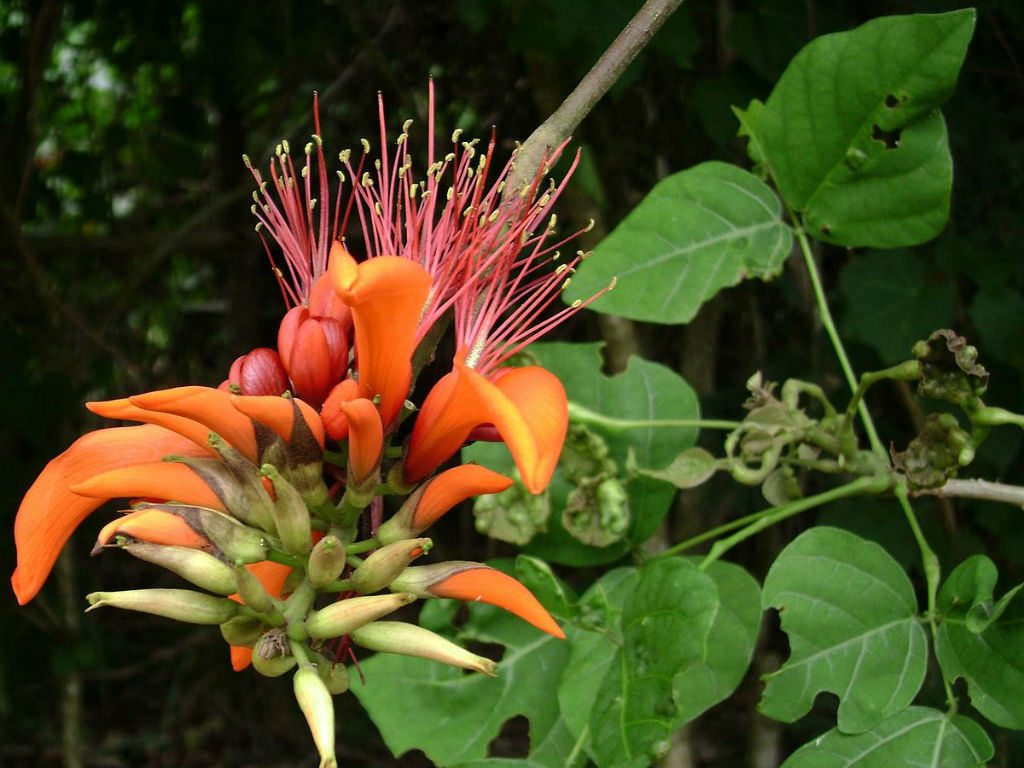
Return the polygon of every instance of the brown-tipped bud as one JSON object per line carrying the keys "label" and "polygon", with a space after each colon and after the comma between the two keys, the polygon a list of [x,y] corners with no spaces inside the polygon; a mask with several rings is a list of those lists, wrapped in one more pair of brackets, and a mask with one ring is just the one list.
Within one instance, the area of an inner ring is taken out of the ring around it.
{"label": "brown-tipped bud", "polygon": [[289,389],[289,380],[279,355],[272,349],[262,347],[254,349],[248,353],[237,358],[230,367],[227,380],[230,385],[234,385],[239,393],[245,395],[280,395]]}
{"label": "brown-tipped bud", "polygon": [[338,537],[328,533],[313,548],[308,558],[307,571],[307,577],[314,587],[320,590],[339,578],[346,564],[346,556],[344,544]]}
{"label": "brown-tipped bud", "polygon": [[259,638],[254,647],[251,662],[254,669],[262,675],[269,677],[277,677],[284,674],[294,668],[297,662],[296,658],[291,652],[287,637],[281,629],[274,629],[265,633]]}
{"label": "brown-tipped bud", "polygon": [[160,545],[142,541],[126,541],[120,545],[122,549],[137,558],[164,568],[174,573],[198,587],[217,594],[226,596],[235,592],[235,580],[231,567],[209,553],[188,547]]}
{"label": "brown-tipped bud", "polygon": [[263,475],[268,478],[273,485],[276,498],[273,504],[273,516],[279,538],[286,551],[299,556],[303,556],[309,553],[312,545],[311,536],[311,518],[306,504],[298,490],[279,473],[276,467],[270,464],[263,464],[260,470]]}
{"label": "brown-tipped bud", "polygon": [[238,604],[230,600],[188,590],[178,589],[141,589],[112,592],[96,592],[89,594],[86,598],[90,605],[86,612],[105,606],[114,607],[161,616],[175,620],[189,623],[211,625],[224,623],[234,617],[238,610]]}
{"label": "brown-tipped bud", "polygon": [[192,467],[210,486],[222,501],[226,509],[239,520],[267,531],[274,532],[273,501],[263,483],[263,479],[255,465],[215,433],[210,433],[208,443],[220,456],[221,461],[211,463],[204,459],[182,459],[182,461]]}
{"label": "brown-tipped bud", "polygon": [[335,718],[332,695],[314,666],[308,663],[300,665],[293,679],[295,697],[305,717],[320,757],[320,768],[336,768],[337,763],[334,751],[335,729]]}
{"label": "brown-tipped bud", "polygon": [[233,569],[233,573],[236,583],[237,589],[232,591],[237,593],[243,603],[256,612],[262,614],[270,614],[275,611],[275,604],[260,580],[243,565],[236,565]]}
{"label": "brown-tipped bud", "polygon": [[405,502],[397,513],[380,527],[376,537],[384,544],[417,535],[431,525],[446,512],[460,502],[477,495],[500,492],[511,486],[513,480],[476,464],[465,464],[442,472],[419,487]]}
{"label": "brown-tipped bud", "polygon": [[527,588],[511,576],[483,564],[465,561],[451,561],[426,566],[410,567],[390,583],[390,590],[412,593],[418,597],[438,597],[459,599],[471,602],[484,602],[505,609],[553,636],[564,639],[565,634],[547,611]]}
{"label": "brown-tipped bud", "polygon": [[356,597],[338,601],[320,610],[312,612],[307,618],[305,624],[310,637],[316,639],[328,639],[348,634],[357,628],[382,617],[414,601],[416,596],[406,593]]}
{"label": "brown-tipped bud", "polygon": [[232,562],[251,563],[266,560],[268,545],[262,532],[244,525],[230,516],[217,511],[200,507],[193,507],[182,514],[199,530]]}
{"label": "brown-tipped bud", "polygon": [[220,629],[222,636],[227,643],[232,646],[251,647],[259,638],[263,634],[264,626],[260,620],[251,616],[239,615],[221,624]]}
{"label": "brown-tipped bud", "polygon": [[432,541],[428,537],[399,541],[380,548],[373,553],[352,573],[350,579],[356,592],[365,594],[379,591],[389,584],[408,567],[411,562],[431,549]]}
{"label": "brown-tipped bud", "polygon": [[351,632],[352,641],[362,647],[376,651],[414,656],[433,660],[466,669],[478,671],[488,676],[494,677],[497,663],[490,659],[475,654],[420,626],[404,622],[386,621],[375,621]]}

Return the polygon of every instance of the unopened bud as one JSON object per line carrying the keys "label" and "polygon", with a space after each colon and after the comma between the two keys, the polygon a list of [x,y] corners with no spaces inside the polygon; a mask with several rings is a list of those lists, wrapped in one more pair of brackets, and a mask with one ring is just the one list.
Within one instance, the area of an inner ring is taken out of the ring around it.
{"label": "unopened bud", "polygon": [[252,657],[252,666],[258,673],[267,677],[277,677],[284,674],[294,668],[297,662],[296,657],[291,653],[286,635],[279,628],[267,632],[261,636],[254,646]]}
{"label": "unopened bud", "polygon": [[307,577],[316,589],[322,589],[339,578],[346,564],[346,556],[344,544],[338,537],[328,533],[313,548],[308,558],[307,571]]}
{"label": "unopened bud", "polygon": [[433,542],[428,537],[400,541],[384,546],[375,551],[351,574],[351,581],[356,592],[367,594],[376,592],[390,584],[412,561],[430,550]]}
{"label": "unopened bud", "polygon": [[272,614],[275,610],[275,605],[272,599],[259,579],[243,565],[238,565],[233,568],[237,589],[235,590],[245,605],[260,614]]}
{"label": "unopened bud", "polygon": [[478,671],[493,678],[498,664],[492,660],[473,653],[457,645],[429,630],[414,624],[391,621],[375,621],[351,632],[353,642],[362,647],[376,651],[401,654],[429,659],[471,670]]}
{"label": "unopened bud", "polygon": [[320,768],[336,768],[337,763],[334,751],[335,731],[335,718],[332,695],[314,666],[305,662],[297,670],[293,679],[294,695],[305,717],[320,756]]}
{"label": "unopened bud", "polygon": [[220,455],[221,460],[183,456],[175,456],[168,459],[188,466],[209,486],[233,517],[244,523],[254,525],[264,530],[273,530],[272,502],[262,485],[259,475],[254,465],[216,434],[211,432],[207,443]]}
{"label": "unopened bud", "polygon": [[263,475],[269,478],[273,485],[276,497],[273,508],[274,519],[279,538],[286,551],[299,556],[307,555],[311,548],[311,521],[309,511],[304,500],[296,488],[283,477],[272,464],[264,464],[260,470]]}
{"label": "unopened bud", "polygon": [[178,575],[200,588],[222,595],[229,595],[236,591],[234,575],[230,566],[207,552],[187,547],[163,545],[140,541],[126,541],[120,545],[122,549],[139,559],[162,567]]}
{"label": "unopened bud", "polygon": [[184,589],[140,589],[111,592],[96,592],[89,594],[86,598],[90,605],[86,612],[105,606],[114,607],[161,616],[183,622],[208,625],[222,624],[237,614],[238,604],[230,600]]}
{"label": "unopened bud", "polygon": [[408,593],[391,594],[357,597],[341,600],[310,614],[305,621],[306,628],[311,638],[318,639],[325,639],[337,637],[350,633],[357,628],[382,617],[414,601],[416,596]]}
{"label": "unopened bud", "polygon": [[230,516],[217,511],[194,506],[186,515],[186,519],[193,515],[198,527],[231,562],[251,563],[265,560],[267,553],[267,543],[262,532],[242,524]]}

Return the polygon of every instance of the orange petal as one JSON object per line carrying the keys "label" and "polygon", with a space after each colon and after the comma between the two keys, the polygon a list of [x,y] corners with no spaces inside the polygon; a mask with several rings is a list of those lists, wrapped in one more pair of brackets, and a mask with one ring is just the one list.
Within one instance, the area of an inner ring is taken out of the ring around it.
{"label": "orange petal", "polygon": [[360,486],[375,473],[380,464],[383,448],[383,429],[381,416],[373,402],[363,397],[339,405],[348,422],[349,467],[352,474],[350,482],[356,486]]}
{"label": "orange petal", "polygon": [[[244,566],[260,581],[269,596],[276,598],[281,598],[287,580],[292,571],[290,566],[270,561],[261,561]],[[227,596],[237,602],[243,602],[237,593]]]}
{"label": "orange petal", "polygon": [[88,498],[71,492],[69,488],[99,473],[134,464],[154,461],[168,454],[206,455],[190,441],[159,426],[146,425],[103,429],[86,434],[48,464],[25,494],[15,519],[14,532],[17,551],[17,566],[11,578],[12,587],[20,604],[28,603],[38,592],[48,576],[59,553],[77,526],[106,499],[102,498]]}
{"label": "orange petal", "polygon": [[255,430],[251,420],[231,405],[231,394],[222,390],[198,386],[186,386],[147,393],[128,398],[131,403],[146,410],[186,417],[195,421],[221,436],[227,442],[252,461],[256,461],[258,452]]}
{"label": "orange petal", "polygon": [[351,309],[354,323],[356,358],[360,384],[371,397],[380,395],[379,408],[383,424],[389,426],[400,410],[411,384],[411,360],[415,345],[415,333],[431,284],[430,274],[417,263],[397,256],[381,256],[359,263],[336,242],[332,249],[328,272],[336,292]]}
{"label": "orange petal", "polygon": [[293,403],[298,406],[300,412],[321,448],[323,448],[325,438],[324,429],[320,416],[312,407],[300,399],[275,396],[237,396],[232,397],[232,405],[241,413],[271,429],[284,440],[290,442],[292,438],[295,423]]}
{"label": "orange petal", "polygon": [[423,530],[431,525],[446,512],[457,504],[476,495],[500,492],[511,486],[513,480],[477,464],[466,464],[444,471],[428,482],[414,513],[412,527],[417,530]]}
{"label": "orange petal", "polygon": [[141,497],[175,501],[224,511],[224,505],[210,487],[189,467],[180,463],[160,461],[123,467],[99,474],[71,486],[72,493],[103,500],[126,497]]}
{"label": "orange petal", "polygon": [[527,489],[534,494],[542,492],[549,482],[561,451],[568,423],[567,399],[560,381],[553,374],[539,367],[511,369],[503,373],[495,384],[464,364],[456,363],[453,372],[442,378],[427,396],[412,432],[405,467],[406,479],[413,482],[419,480],[456,452],[475,426],[492,423],[510,450]]}
{"label": "orange petal", "polygon": [[156,544],[179,546],[201,549],[209,545],[209,541],[188,525],[182,517],[166,511],[155,509],[146,509],[138,511],[131,512],[105,525],[97,538],[97,546],[106,545],[115,534],[120,533],[141,540]]}
{"label": "orange petal", "polygon": [[347,378],[335,385],[324,402],[321,411],[321,419],[328,434],[335,440],[340,442],[348,437],[348,421],[341,407],[345,403],[368,394],[361,389],[356,379]]}
{"label": "orange petal", "polygon": [[147,410],[133,404],[128,397],[113,400],[86,402],[85,407],[92,412],[105,418],[141,422],[161,426],[191,440],[211,455],[216,456],[216,452],[208,445],[209,428],[191,419],[181,416]]}
{"label": "orange petal", "polygon": [[241,646],[230,646],[230,652],[231,664],[234,671],[239,672],[247,668],[251,663],[253,649]]}
{"label": "orange petal", "polygon": [[455,573],[430,587],[430,592],[437,596],[464,600],[469,602],[480,601],[500,607],[518,616],[541,630],[561,639],[565,638],[564,632],[531,592],[520,582],[498,570],[484,566]]}

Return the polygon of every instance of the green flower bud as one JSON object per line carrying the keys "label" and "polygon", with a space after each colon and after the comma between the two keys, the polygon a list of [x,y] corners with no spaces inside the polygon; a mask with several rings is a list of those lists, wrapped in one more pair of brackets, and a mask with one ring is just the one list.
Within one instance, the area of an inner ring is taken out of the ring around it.
{"label": "green flower bud", "polygon": [[273,515],[278,535],[286,551],[299,556],[303,556],[309,553],[312,545],[311,536],[311,521],[309,511],[298,490],[282,476],[272,464],[263,464],[260,470],[273,484],[276,497],[273,506]]}
{"label": "green flower bud", "polygon": [[238,563],[251,563],[265,560],[268,548],[266,540],[262,532],[241,523],[232,517],[217,511],[200,507],[195,507],[182,514],[193,525],[190,515],[194,515],[196,528],[209,538],[228,560]]}
{"label": "green flower bud", "polygon": [[221,624],[220,629],[223,638],[230,645],[235,646],[252,647],[264,631],[264,624],[257,618],[250,616],[239,615]]}
{"label": "green flower bud", "polygon": [[258,673],[268,677],[279,677],[294,668],[297,662],[296,657],[291,653],[286,635],[279,629],[274,629],[267,632],[261,636],[254,646],[252,658],[252,666]]}
{"label": "green flower bud", "polygon": [[307,578],[318,590],[323,588],[339,578],[346,564],[346,557],[344,543],[337,537],[330,534],[323,537],[313,548],[308,558],[307,571]]}
{"label": "green flower bud", "polygon": [[244,565],[237,565],[233,569],[238,594],[244,604],[258,613],[265,614],[272,614],[276,608],[273,600],[257,577],[250,572]]}
{"label": "green flower bud", "polygon": [[354,590],[360,593],[372,593],[384,588],[414,560],[421,555],[429,551],[432,545],[432,540],[428,538],[418,538],[398,541],[380,548],[373,552],[350,576]]}
{"label": "green flower bud", "polygon": [[222,595],[228,595],[235,592],[235,580],[231,567],[207,552],[188,547],[154,544],[139,540],[119,543],[119,547],[139,559],[162,567],[178,575],[200,588]]}
{"label": "green flower bud", "polygon": [[308,663],[301,664],[293,677],[294,695],[307,721],[320,757],[319,768],[336,768],[337,763],[334,751],[334,726],[335,718],[332,695],[314,666]]}
{"label": "green flower bud", "polygon": [[406,593],[391,594],[356,597],[338,601],[320,610],[312,612],[307,618],[305,624],[311,638],[318,639],[325,639],[337,637],[350,633],[357,628],[382,617],[414,601],[416,596]]}
{"label": "green flower bud", "polygon": [[490,659],[474,654],[437,634],[420,626],[404,622],[388,621],[376,621],[352,631],[351,635],[353,642],[362,647],[376,651],[401,654],[429,659],[466,669],[478,671],[488,676],[494,677],[497,663]]}
{"label": "green flower bud", "polygon": [[161,616],[183,622],[209,625],[222,624],[235,616],[239,607],[234,601],[184,589],[141,589],[111,592],[96,592],[89,594],[86,598],[90,605],[86,612],[105,606],[114,607]]}

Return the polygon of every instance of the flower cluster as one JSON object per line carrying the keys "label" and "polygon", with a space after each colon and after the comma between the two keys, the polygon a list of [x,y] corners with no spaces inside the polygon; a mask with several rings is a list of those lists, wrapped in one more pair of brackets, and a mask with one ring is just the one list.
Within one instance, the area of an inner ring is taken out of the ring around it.
{"label": "flower cluster", "polygon": [[[110,605],[194,623],[219,625],[235,667],[275,676],[294,670],[295,694],[310,726],[324,766],[334,765],[332,695],[348,689],[345,658],[355,658],[352,648],[417,655],[492,675],[496,664],[418,626],[384,618],[415,599],[441,597],[487,602],[502,607],[557,638],[565,634],[524,585],[485,564],[459,561],[412,566],[433,544],[421,534],[449,509],[472,496],[505,490],[513,480],[472,463],[440,470],[468,439],[496,439],[508,445],[526,488],[537,494],[547,487],[567,430],[567,399],[559,379],[540,367],[507,367],[508,359],[581,305],[546,313],[579,257],[560,264],[551,208],[566,183],[545,185],[547,166],[522,190],[504,189],[513,162],[495,167],[493,137],[483,152],[454,134],[450,153],[434,158],[433,91],[431,87],[426,173],[418,180],[408,153],[409,120],[389,156],[382,103],[379,159],[370,162],[368,141],[357,165],[342,151],[333,203],[318,121],[298,168],[282,141],[265,180],[246,158],[257,184],[253,207],[288,308],[279,326],[276,348],[257,348],[235,360],[221,387],[186,386],[86,405],[97,415],[141,424],[100,429],[82,437],[49,463],[25,495],[14,523],[18,560],[11,582],[19,603],[28,603],[41,589],[61,549],[81,522],[108,499],[130,499],[129,508],[100,531],[96,550],[118,548],[179,575],[198,589],[144,589],[88,594],[89,609]],[[417,408],[409,402],[419,362],[434,355],[439,337],[451,327],[456,351],[450,369],[425,395],[410,428],[402,423]],[[351,254],[343,236],[353,211],[359,222],[361,260]]]}

